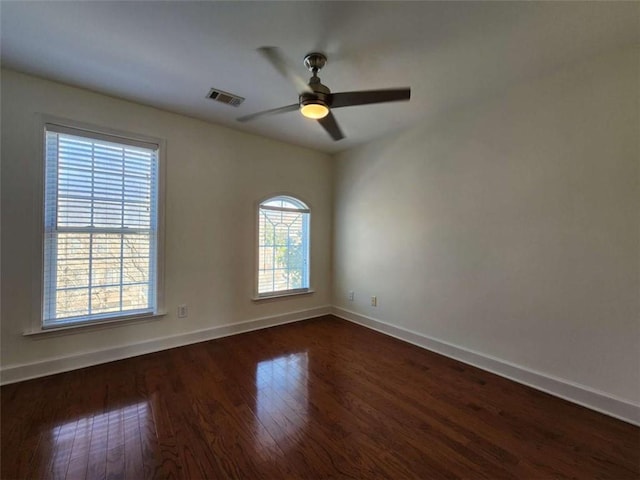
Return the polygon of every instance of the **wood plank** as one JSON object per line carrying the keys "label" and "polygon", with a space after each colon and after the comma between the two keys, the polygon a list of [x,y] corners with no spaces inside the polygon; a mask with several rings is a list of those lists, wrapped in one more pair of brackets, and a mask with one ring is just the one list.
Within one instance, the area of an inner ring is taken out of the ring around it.
{"label": "wood plank", "polygon": [[327,315],[320,318],[234,336],[2,387],[0,393],[2,411],[1,438],[1,478],[189,478],[470,478],[589,478],[640,479],[640,432],[639,428],[345,321]]}

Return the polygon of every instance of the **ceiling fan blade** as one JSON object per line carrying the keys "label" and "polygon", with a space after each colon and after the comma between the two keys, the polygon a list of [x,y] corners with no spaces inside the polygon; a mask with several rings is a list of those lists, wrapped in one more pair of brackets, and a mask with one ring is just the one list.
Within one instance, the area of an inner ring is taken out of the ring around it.
{"label": "ceiling fan blade", "polygon": [[242,122],[246,122],[263,116],[267,116],[282,113],[298,110],[300,105],[297,103],[291,105],[280,107],[259,112],[237,118],[237,121]]}
{"label": "ceiling fan blade", "polygon": [[407,88],[375,90],[365,91],[344,92],[334,93],[329,95],[328,102],[331,108],[335,108],[359,105],[409,100],[411,95],[411,90],[408,86]]}
{"label": "ceiling fan blade", "polygon": [[304,79],[297,74],[294,69],[282,54],[278,48],[274,47],[268,47],[264,46],[257,49],[260,54],[268,61],[272,64],[275,69],[283,76],[293,83],[299,93],[306,92],[313,93],[313,91]]}
{"label": "ceiling fan blade", "polygon": [[335,141],[342,140],[344,136],[333,115],[330,111],[327,116],[317,120],[333,139]]}

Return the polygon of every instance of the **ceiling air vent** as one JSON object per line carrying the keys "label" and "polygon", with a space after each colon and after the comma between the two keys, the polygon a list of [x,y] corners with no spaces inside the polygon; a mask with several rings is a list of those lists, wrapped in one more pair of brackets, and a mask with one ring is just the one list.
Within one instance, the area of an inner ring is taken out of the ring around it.
{"label": "ceiling air vent", "polygon": [[212,87],[206,97],[225,104],[231,105],[237,107],[245,100],[245,98],[220,90],[213,88]]}

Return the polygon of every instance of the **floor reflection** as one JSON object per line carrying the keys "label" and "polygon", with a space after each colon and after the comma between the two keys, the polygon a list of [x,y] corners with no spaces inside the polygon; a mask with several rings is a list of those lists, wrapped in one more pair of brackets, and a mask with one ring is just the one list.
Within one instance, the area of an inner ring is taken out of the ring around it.
{"label": "floor reflection", "polygon": [[107,461],[114,460],[118,463],[123,463],[128,455],[128,460],[135,463],[139,461],[141,456],[138,452],[126,451],[125,446],[127,442],[135,442],[139,446],[140,438],[140,432],[151,418],[151,411],[147,401],[112,409],[106,412],[87,415],[72,421],[57,425],[51,429],[51,435],[53,450],[52,472],[65,471],[81,474],[88,469],[90,471],[94,468],[101,469],[100,465],[92,465],[90,461],[96,457]]}
{"label": "floor reflection", "polygon": [[258,420],[265,429],[257,429],[263,433],[257,440],[264,446],[275,440],[281,449],[286,449],[294,444],[308,422],[308,359],[307,352],[286,355],[261,362],[256,365],[256,410]]}

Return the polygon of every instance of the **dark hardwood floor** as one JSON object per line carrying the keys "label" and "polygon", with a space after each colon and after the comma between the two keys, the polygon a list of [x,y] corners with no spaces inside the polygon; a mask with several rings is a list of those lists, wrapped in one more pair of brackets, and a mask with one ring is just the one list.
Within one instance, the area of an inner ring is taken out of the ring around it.
{"label": "dark hardwood floor", "polygon": [[240,478],[252,479],[311,478],[403,478],[640,479],[640,429],[600,414],[328,315],[322,318],[244,334],[1,387],[1,478],[128,478]]}

